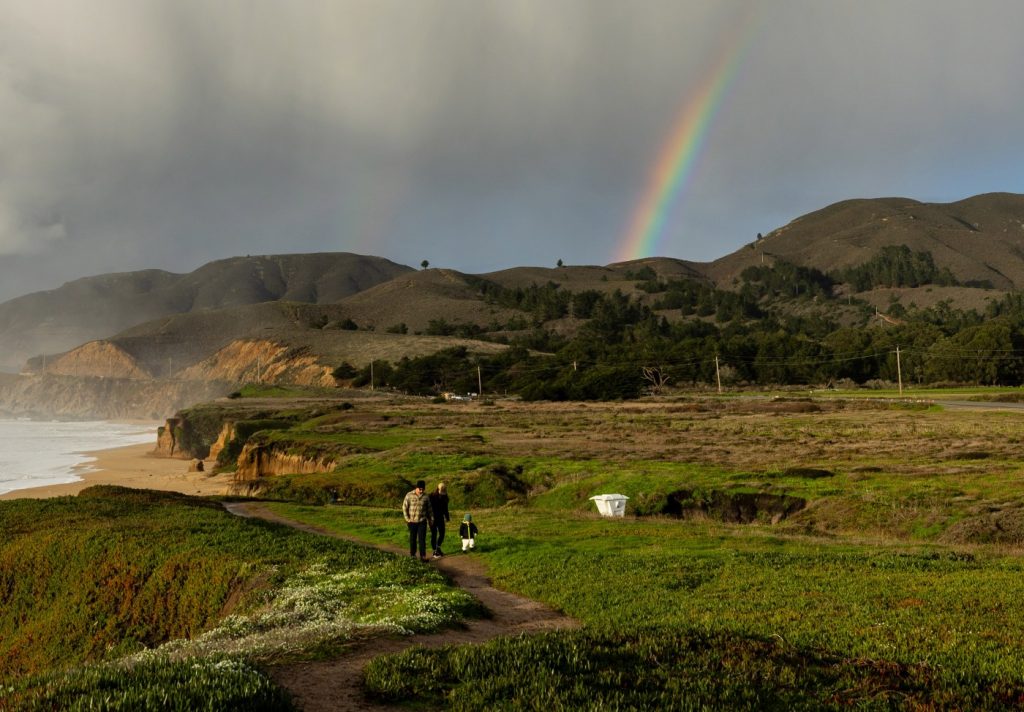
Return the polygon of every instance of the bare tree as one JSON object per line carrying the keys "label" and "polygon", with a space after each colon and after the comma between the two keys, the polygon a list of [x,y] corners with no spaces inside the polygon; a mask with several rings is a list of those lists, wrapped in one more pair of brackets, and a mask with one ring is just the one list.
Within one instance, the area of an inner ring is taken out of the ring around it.
{"label": "bare tree", "polygon": [[651,384],[650,389],[653,394],[659,394],[671,379],[665,371],[659,366],[652,367],[645,366],[641,367],[643,378]]}

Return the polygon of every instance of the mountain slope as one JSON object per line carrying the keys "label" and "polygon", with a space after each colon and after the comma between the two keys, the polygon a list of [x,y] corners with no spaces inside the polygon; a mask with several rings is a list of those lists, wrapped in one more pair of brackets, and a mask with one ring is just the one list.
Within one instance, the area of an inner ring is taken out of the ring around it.
{"label": "mountain slope", "polygon": [[464,323],[483,324],[506,321],[519,312],[486,303],[472,277],[450,269],[429,269],[399,277],[345,298],[337,303],[361,328],[373,328],[380,332],[404,323],[409,333],[426,331],[431,321],[441,319],[453,324]]}
{"label": "mountain slope", "polygon": [[960,282],[988,283],[997,289],[1024,289],[1024,194],[990,193],[951,203],[925,203],[905,198],[858,199],[840,202],[798,218],[735,252],[705,265],[702,271],[722,288],[729,288],[745,267],[782,260],[827,272],[839,268],[864,264],[886,246],[906,245],[916,252],[930,251],[937,267],[948,267]]}
{"label": "mountain slope", "polygon": [[[662,279],[704,279],[703,264],[663,257],[651,257],[624,262],[614,263],[607,266],[566,266],[554,268],[530,267],[516,267],[485,274],[479,276],[509,288],[526,287],[532,284],[543,285],[550,281],[560,284],[565,290],[574,291],[596,290],[601,291],[628,290],[635,281],[635,275],[646,269],[653,271]],[[629,283],[628,288],[623,282]]]}
{"label": "mountain slope", "polygon": [[238,257],[209,263],[188,274],[175,274],[159,270],[117,273],[79,279],[52,290],[33,293],[0,304],[0,370],[17,370],[31,355],[60,352],[87,341],[108,336],[150,320],[170,315],[278,300],[314,303],[330,303],[413,270],[382,258],[343,253],[304,254]]}
{"label": "mountain slope", "polygon": [[[380,359],[392,361],[429,354],[450,346],[466,346],[471,352],[496,353],[507,348],[501,344],[449,337],[382,333],[375,331],[341,329],[338,324],[351,313],[343,304],[318,305],[279,301],[192,312],[164,317],[138,325],[106,339],[92,341],[48,359],[45,365],[33,359],[32,371],[53,375],[172,379],[233,380],[232,369],[255,373],[259,348],[255,350],[247,361],[238,354],[241,344],[279,345],[271,349],[277,360],[285,360],[283,351],[289,351],[288,358],[300,355],[315,359],[330,371],[344,360],[359,367]],[[232,360],[233,365],[218,370],[216,361]]]}
{"label": "mountain slope", "polygon": [[663,279],[690,279],[705,280],[697,264],[668,258],[647,258],[605,266],[518,267],[477,275],[468,275],[451,269],[430,269],[403,275],[340,300],[337,304],[361,328],[370,328],[380,331],[404,324],[409,333],[425,332],[433,321],[443,320],[450,325],[472,324],[495,334],[502,332],[509,321],[531,317],[526,312],[501,305],[484,294],[485,289],[523,290],[553,284],[564,292],[598,291],[604,293],[619,291],[645,301],[652,300],[636,287],[645,270]]}

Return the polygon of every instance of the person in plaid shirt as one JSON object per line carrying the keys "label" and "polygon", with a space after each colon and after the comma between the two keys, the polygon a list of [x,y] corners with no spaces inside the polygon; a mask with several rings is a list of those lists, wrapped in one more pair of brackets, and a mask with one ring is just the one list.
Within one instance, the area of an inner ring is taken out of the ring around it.
{"label": "person in plaid shirt", "polygon": [[403,514],[409,530],[410,550],[410,556],[415,557],[417,553],[417,544],[421,561],[428,561],[426,554],[426,533],[429,525],[433,518],[429,499],[425,492],[425,483],[422,479],[416,482],[415,488],[406,495],[403,502]]}

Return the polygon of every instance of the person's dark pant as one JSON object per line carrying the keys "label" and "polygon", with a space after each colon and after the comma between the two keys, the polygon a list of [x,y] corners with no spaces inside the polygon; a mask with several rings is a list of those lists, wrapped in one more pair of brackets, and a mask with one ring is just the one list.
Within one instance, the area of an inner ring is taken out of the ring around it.
{"label": "person's dark pant", "polygon": [[431,550],[435,552],[439,551],[444,540],[446,532],[445,523],[443,519],[432,522],[430,529]]}
{"label": "person's dark pant", "polygon": [[416,556],[417,543],[420,557],[426,557],[426,534],[428,525],[426,521],[420,522],[408,522],[407,525],[409,530],[410,552],[410,556]]}

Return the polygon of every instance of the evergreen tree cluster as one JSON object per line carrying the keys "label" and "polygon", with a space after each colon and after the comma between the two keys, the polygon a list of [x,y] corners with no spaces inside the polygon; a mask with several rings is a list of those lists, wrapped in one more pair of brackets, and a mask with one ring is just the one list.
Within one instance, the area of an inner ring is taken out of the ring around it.
{"label": "evergreen tree cluster", "polygon": [[877,255],[864,264],[836,271],[832,276],[836,281],[850,284],[855,291],[861,292],[880,287],[916,287],[928,284],[934,284],[940,286],[957,286],[959,282],[948,268],[936,268],[931,252],[913,252],[905,245],[883,247]]}
{"label": "evergreen tree cluster", "polygon": [[[828,316],[837,312],[833,290],[839,279],[876,285],[947,284],[953,279],[947,270],[937,270],[929,253],[913,253],[905,246],[888,248],[862,267],[831,275],[779,261],[769,266],[750,267],[742,273],[737,291],[717,290],[698,280],[660,280],[653,271],[638,273],[642,293],[660,295],[652,307],[623,292],[571,292],[554,283],[510,290],[481,279],[477,285],[491,303],[527,311],[535,322],[512,341],[511,348],[498,355],[477,355],[461,347],[395,363],[374,362],[374,384],[422,395],[476,392],[479,376],[486,392],[515,393],[526,399],[619,399],[636,397],[665,383],[681,386],[713,383],[721,375],[728,383],[813,385],[845,380],[861,383],[896,380],[900,374],[906,384],[943,382],[1024,385],[1024,295],[1012,294],[990,303],[984,312],[955,309],[947,299],[930,308],[893,306],[889,313],[900,316],[899,323],[882,322],[864,304],[845,313],[859,315],[856,325],[839,325]],[[571,315],[588,320],[568,339],[541,327],[544,321]],[[431,323],[431,333],[457,334],[458,330],[441,319]],[[369,366],[354,379],[357,386],[370,383]],[[663,382],[651,381],[652,368]],[[900,349],[899,375],[895,358]],[[795,310],[784,306],[807,304]]]}
{"label": "evergreen tree cluster", "polygon": [[816,269],[799,266],[780,260],[773,264],[748,267],[741,274],[741,280],[745,289],[757,299],[781,297],[798,297],[802,296],[819,297],[831,296],[835,280]]}

